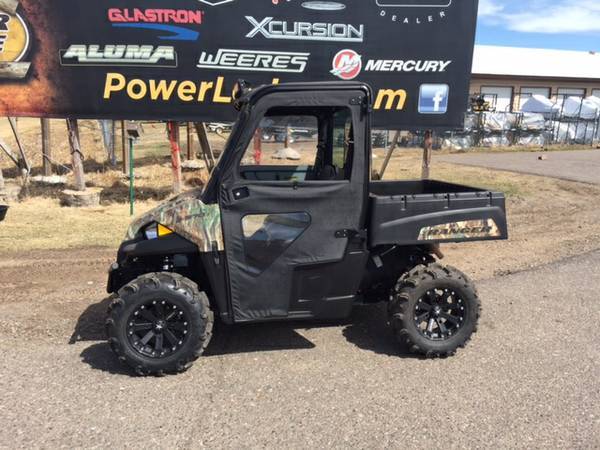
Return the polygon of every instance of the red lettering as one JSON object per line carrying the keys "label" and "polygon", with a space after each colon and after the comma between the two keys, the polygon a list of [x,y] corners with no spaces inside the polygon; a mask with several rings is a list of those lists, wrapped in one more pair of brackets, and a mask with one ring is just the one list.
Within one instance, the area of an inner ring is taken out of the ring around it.
{"label": "red lettering", "polygon": [[110,22],[124,22],[126,21],[122,14],[121,10],[114,8],[112,8],[108,10],[108,18]]}
{"label": "red lettering", "polygon": [[[110,22],[130,22],[167,23],[202,24],[203,12],[199,10],[185,10],[163,9],[150,9],[142,10],[138,8],[131,9],[124,9],[112,8],[108,10],[108,18]],[[2,25],[0,20],[0,26]]]}

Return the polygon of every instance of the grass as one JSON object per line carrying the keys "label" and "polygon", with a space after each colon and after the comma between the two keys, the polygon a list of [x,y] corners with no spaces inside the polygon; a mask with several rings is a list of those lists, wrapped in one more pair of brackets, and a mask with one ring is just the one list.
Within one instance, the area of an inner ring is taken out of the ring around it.
{"label": "grass", "polygon": [[[0,247],[13,253],[40,249],[45,250],[90,247],[117,247],[125,235],[127,227],[131,220],[127,204],[114,205],[107,207],[77,209],[60,207],[57,200],[42,198],[33,198],[23,202],[14,204],[10,207],[5,221],[0,224]],[[136,213],[141,213],[153,207],[156,203],[150,202],[137,204]]]}
{"label": "grass", "polygon": [[[105,188],[102,197],[102,206],[98,208],[75,209],[61,208],[56,198],[61,187],[52,189],[31,186],[30,196],[26,201],[12,205],[6,220],[0,226],[0,247],[12,253],[40,249],[44,250],[95,247],[116,247],[122,240],[130,220],[127,202],[128,198],[127,182],[118,169],[109,168],[105,163],[95,163],[104,160],[104,152],[99,142],[94,139],[93,122],[89,121],[82,130],[83,138],[91,157],[86,160],[86,177],[89,185]],[[569,199],[569,191],[574,184],[542,177],[436,162],[436,155],[450,153],[435,151],[433,157],[430,178],[504,192],[509,200],[534,198],[541,192]],[[146,125],[144,138],[136,147],[136,213],[141,213],[169,197],[172,191],[172,179],[168,146],[164,134],[164,124]],[[421,175],[422,151],[418,149],[397,149],[391,159],[385,179],[419,179]],[[204,171],[183,174],[188,187],[202,185],[206,180]],[[35,123],[25,122],[21,124],[30,142],[34,143]],[[377,148],[373,168],[379,169],[384,159],[385,150]],[[60,138],[62,123],[54,123],[53,141]],[[66,149],[63,144],[56,147],[55,157],[62,158]],[[221,137],[212,134],[210,139],[217,139],[216,146],[225,142]],[[272,150],[266,145],[264,152],[266,159]],[[294,148],[302,150],[302,143],[295,143]],[[185,147],[185,136],[182,134],[182,146]]]}

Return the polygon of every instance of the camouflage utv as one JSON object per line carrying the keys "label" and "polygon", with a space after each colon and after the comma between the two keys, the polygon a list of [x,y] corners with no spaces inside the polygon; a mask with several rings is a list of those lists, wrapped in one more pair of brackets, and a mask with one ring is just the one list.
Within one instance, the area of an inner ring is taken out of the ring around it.
{"label": "camouflage utv", "polygon": [[[339,319],[348,317],[356,303],[388,302],[390,324],[401,346],[428,357],[446,357],[465,345],[477,327],[481,304],[474,285],[464,273],[436,262],[441,243],[507,239],[505,200],[501,193],[430,180],[389,182],[371,180],[371,89],[360,83],[304,83],[265,86],[252,90],[241,86],[235,95],[239,117],[230,134],[226,147],[204,190],[183,194],[133,222],[109,274],[108,291],[114,295],[106,323],[110,344],[119,359],[143,375],[180,372],[190,367],[210,342],[215,319],[227,324],[307,319]],[[284,144],[271,140],[257,144],[263,130],[274,125],[316,130],[293,142],[300,161],[274,159]]]}

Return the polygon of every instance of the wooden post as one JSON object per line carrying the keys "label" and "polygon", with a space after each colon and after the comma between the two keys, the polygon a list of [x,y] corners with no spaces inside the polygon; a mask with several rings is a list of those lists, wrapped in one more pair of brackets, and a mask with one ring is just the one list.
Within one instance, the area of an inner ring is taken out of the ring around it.
{"label": "wooden post", "polygon": [[285,133],[284,148],[286,149],[290,147],[290,142],[291,138],[290,134],[290,130],[289,126],[286,126]]}
{"label": "wooden post", "polygon": [[21,169],[22,165],[22,163],[19,159],[14,153],[5,141],[0,138],[0,149],[3,150],[15,165],[17,168]]}
{"label": "wooden post", "polygon": [[22,144],[20,138],[18,131],[16,119],[12,117],[8,117],[9,123],[11,127],[20,153],[22,164],[22,169],[25,169],[27,175],[31,172],[31,167],[28,161]]}
{"label": "wooden post", "polygon": [[431,155],[432,151],[433,139],[433,132],[430,130],[426,130],[423,143],[423,152],[422,175],[421,179],[429,179],[430,177]]}
{"label": "wooden post", "polygon": [[116,124],[114,120],[111,120],[110,123],[109,134],[110,132],[110,140],[109,157],[111,166],[115,167],[117,163],[116,152],[117,147],[116,140],[117,136],[116,135]]}
{"label": "wooden post", "polygon": [[385,172],[386,171],[390,161],[393,153],[398,144],[400,136],[400,131],[396,131],[394,137],[386,155],[386,157],[384,161],[380,171],[378,175],[380,180],[383,179]]}
{"label": "wooden post", "polygon": [[192,127],[190,122],[186,122],[187,143],[187,160],[191,160],[195,159],[195,154],[193,150],[193,140]]}
{"label": "wooden post", "polygon": [[205,124],[200,122],[195,122],[195,126],[199,142],[202,153],[209,172],[216,166],[216,162],[208,137],[206,129]]}
{"label": "wooden post", "polygon": [[175,194],[179,194],[182,190],[182,174],[180,150],[178,142],[178,126],[177,122],[169,121],[167,125],[170,144],[171,146],[171,152],[173,176],[173,190]]}
{"label": "wooden post", "polygon": [[129,153],[127,143],[126,128],[126,124],[123,119],[121,122],[121,135],[122,157],[122,172],[127,175],[129,172]]}
{"label": "wooden post", "polygon": [[86,187],[85,182],[85,178],[83,164],[83,160],[81,150],[79,136],[78,124],[76,119],[67,119],[67,124],[72,160],[73,171],[75,179],[74,186],[76,191],[85,191]]}
{"label": "wooden post", "polygon": [[46,118],[42,118],[41,121],[42,146],[43,166],[43,172],[45,176],[51,176],[52,174],[51,142],[51,138],[50,121]]}
{"label": "wooden post", "polygon": [[[254,161],[256,165],[260,165],[262,160],[262,131],[259,127],[255,132],[254,139]],[[287,136],[286,138],[286,142],[287,144]],[[286,149],[288,147],[286,144]]]}

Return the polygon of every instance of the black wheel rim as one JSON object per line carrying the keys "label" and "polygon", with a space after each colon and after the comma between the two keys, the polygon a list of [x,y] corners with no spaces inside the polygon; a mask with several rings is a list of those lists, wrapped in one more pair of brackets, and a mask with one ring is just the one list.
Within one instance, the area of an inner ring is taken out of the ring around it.
{"label": "black wheel rim", "polygon": [[417,302],[414,313],[415,313],[414,321],[418,331],[429,340],[440,341],[448,340],[457,334],[464,325],[467,312],[467,306],[465,302],[457,292],[451,289],[434,289],[426,292]]}
{"label": "black wheel rim", "polygon": [[167,300],[152,300],[140,306],[133,311],[127,322],[127,337],[133,349],[145,357],[159,359],[168,357],[178,351],[185,343],[190,333],[190,321],[185,311],[173,303]]}

